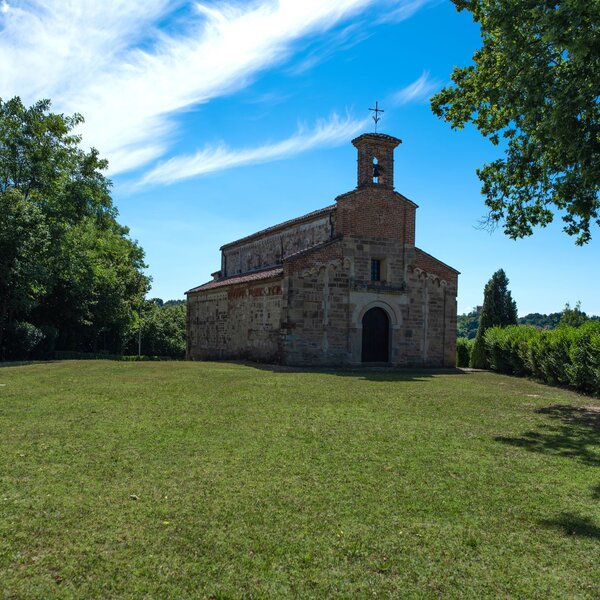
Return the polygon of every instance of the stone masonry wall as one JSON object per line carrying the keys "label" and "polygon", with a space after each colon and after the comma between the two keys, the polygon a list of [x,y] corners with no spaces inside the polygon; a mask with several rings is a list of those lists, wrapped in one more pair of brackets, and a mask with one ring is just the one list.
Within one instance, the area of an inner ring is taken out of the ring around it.
{"label": "stone masonry wall", "polygon": [[[448,268],[455,281],[447,281],[434,274],[415,267],[415,248],[405,246],[396,240],[346,236],[318,249],[305,252],[284,262],[284,296],[282,316],[282,356],[285,363],[295,365],[310,365],[361,364],[362,336],[362,316],[372,307],[383,307],[390,319],[390,364],[401,367],[418,366],[455,366],[456,298],[456,273]],[[370,258],[379,258],[382,262],[382,280],[374,283],[370,278]]]}
{"label": "stone masonry wall", "polygon": [[346,364],[348,355],[347,304],[348,277],[342,263],[342,254],[341,243],[339,239],[319,248],[305,252],[284,261],[284,304],[282,314],[282,338],[281,343],[284,362],[291,365],[325,365]]}
{"label": "stone masonry wall", "polygon": [[[398,366],[406,364],[406,343],[402,313],[404,306],[408,303],[407,266],[411,262],[414,255],[414,247],[403,245],[398,239],[375,237],[363,237],[355,235],[346,235],[344,239],[344,262],[349,270],[348,312],[350,316],[348,324],[350,343],[348,361],[357,365],[361,363],[362,343],[362,317],[370,308],[379,307],[384,309],[390,320],[390,350],[389,363]],[[381,260],[381,281],[371,281],[371,259]]]}
{"label": "stone masonry wall", "polygon": [[258,238],[222,249],[222,276],[230,276],[282,264],[284,257],[291,255],[331,239],[334,226],[334,210],[318,218],[307,222],[303,222]]}
{"label": "stone masonry wall", "polygon": [[403,312],[404,332],[407,342],[405,346],[407,364],[434,367],[455,367],[456,335],[456,285],[413,266],[408,279],[409,301]]}
{"label": "stone masonry wall", "polygon": [[252,284],[233,285],[188,295],[188,340],[188,358],[194,360],[247,359],[264,362],[279,362],[279,337],[282,303],[282,285],[281,278]]}

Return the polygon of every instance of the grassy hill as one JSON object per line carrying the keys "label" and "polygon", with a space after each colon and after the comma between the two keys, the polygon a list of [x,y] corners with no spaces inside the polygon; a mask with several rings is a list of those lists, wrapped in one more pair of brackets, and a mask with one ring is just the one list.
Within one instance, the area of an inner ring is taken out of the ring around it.
{"label": "grassy hill", "polygon": [[523,380],[488,373],[440,374],[381,372],[286,372],[229,364],[172,362],[142,363],[75,361],[0,368],[0,598],[280,598],[285,597],[522,598],[600,597],[600,407],[597,400]]}

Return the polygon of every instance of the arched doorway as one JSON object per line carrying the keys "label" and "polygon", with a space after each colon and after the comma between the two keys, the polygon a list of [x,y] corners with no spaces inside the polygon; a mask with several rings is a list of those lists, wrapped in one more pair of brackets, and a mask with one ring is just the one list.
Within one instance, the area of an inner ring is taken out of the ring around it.
{"label": "arched doorway", "polygon": [[389,336],[390,324],[388,315],[385,310],[379,307],[374,307],[367,311],[362,318],[362,362],[389,362]]}

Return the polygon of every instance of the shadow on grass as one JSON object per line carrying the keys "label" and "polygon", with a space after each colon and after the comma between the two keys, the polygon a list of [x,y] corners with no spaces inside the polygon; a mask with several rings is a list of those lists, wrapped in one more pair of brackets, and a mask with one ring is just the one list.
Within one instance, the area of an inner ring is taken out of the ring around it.
{"label": "shadow on grass", "polygon": [[372,381],[390,382],[399,381],[422,381],[440,375],[465,375],[465,373],[459,369],[449,368],[427,369],[398,369],[386,367],[368,367],[366,368],[354,369],[324,370],[320,372],[328,373],[343,377],[352,377]]}
{"label": "shadow on grass", "polygon": [[428,369],[406,368],[399,368],[384,366],[360,367],[353,368],[349,367],[298,367],[273,364],[257,363],[249,361],[231,361],[235,364],[275,373],[293,373],[324,374],[368,380],[385,382],[404,381],[424,381],[429,378],[439,375],[466,375],[465,371],[457,368],[434,368]]}
{"label": "shadow on grass", "polygon": [[546,527],[562,530],[565,535],[585,537],[600,541],[600,527],[596,525],[590,517],[585,517],[572,513],[564,512],[554,519],[543,520],[539,522]]}
{"label": "shadow on grass", "polygon": [[27,366],[37,364],[49,364],[61,362],[57,360],[26,360],[28,361],[22,360],[24,361],[0,361],[0,368],[7,367],[16,367]]}
{"label": "shadow on grass", "polygon": [[524,433],[519,437],[495,437],[496,441],[527,449],[534,452],[540,452],[577,459],[586,464],[594,466],[600,466],[600,406],[581,407],[566,405],[555,405],[539,409],[535,413],[548,416],[551,421],[542,425],[538,431],[529,431]]}

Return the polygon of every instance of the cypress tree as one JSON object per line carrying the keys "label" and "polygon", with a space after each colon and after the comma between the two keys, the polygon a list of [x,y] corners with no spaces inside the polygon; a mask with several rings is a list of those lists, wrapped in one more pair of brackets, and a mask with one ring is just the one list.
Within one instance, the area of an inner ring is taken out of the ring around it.
{"label": "cypress tree", "polygon": [[508,288],[509,281],[504,271],[501,269],[495,272],[484,288],[484,300],[481,312],[478,330],[472,351],[470,364],[471,368],[487,368],[489,365],[485,346],[484,335],[487,329],[494,326],[504,327],[510,325],[517,324],[517,307]]}

